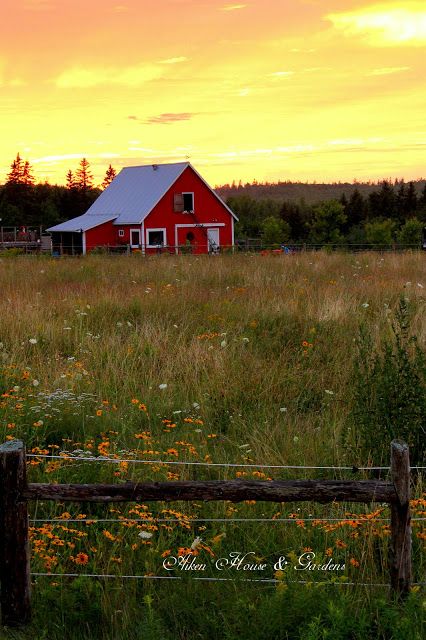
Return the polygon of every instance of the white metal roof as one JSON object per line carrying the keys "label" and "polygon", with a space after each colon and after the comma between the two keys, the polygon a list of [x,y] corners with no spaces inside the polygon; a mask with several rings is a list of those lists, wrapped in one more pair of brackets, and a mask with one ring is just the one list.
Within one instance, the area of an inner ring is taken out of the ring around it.
{"label": "white metal roof", "polygon": [[[46,231],[69,231],[86,230],[113,219],[114,225],[133,224],[140,224],[156,205],[187,167],[191,166],[189,162],[138,166],[123,168],[107,188],[100,195],[84,215],[73,219],[50,228]],[[214,194],[232,215],[237,217],[213,190]],[[204,183],[209,186],[195,169],[191,167]]]}
{"label": "white metal roof", "polygon": [[49,232],[77,232],[86,231],[99,225],[115,219],[116,215],[104,215],[88,216],[86,212],[85,214],[51,227],[46,230]]}

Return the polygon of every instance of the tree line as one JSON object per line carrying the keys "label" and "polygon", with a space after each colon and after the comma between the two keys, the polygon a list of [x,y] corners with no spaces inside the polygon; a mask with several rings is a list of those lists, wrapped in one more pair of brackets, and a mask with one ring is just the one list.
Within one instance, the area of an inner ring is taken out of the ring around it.
{"label": "tree line", "polygon": [[0,226],[23,226],[27,227],[38,226],[48,227],[83,214],[93,203],[99,195],[111,182],[116,175],[116,171],[110,164],[106,172],[103,182],[99,187],[95,186],[89,162],[86,158],[82,158],[76,170],[68,170],[66,177],[66,186],[52,185],[47,182],[36,184],[32,167],[28,160],[23,160],[18,152],[12,163],[4,185],[0,185]]}
{"label": "tree line", "polygon": [[[239,218],[235,231],[235,238],[243,241],[249,238],[261,239],[264,245],[305,243],[312,244],[380,244],[389,245],[395,243],[416,245],[420,243],[423,229],[426,224],[426,182],[420,191],[414,182],[384,181],[376,185],[361,185],[370,187],[367,192],[353,185],[350,194],[346,188],[339,199],[329,199],[315,203],[307,203],[305,199],[294,200],[263,197],[264,191],[253,191],[253,188],[266,186],[257,183],[245,186],[239,185],[225,201]],[[82,158],[77,168],[66,173],[66,186],[43,183],[36,184],[32,168],[28,160],[23,160],[18,153],[11,165],[5,184],[0,186],[0,226],[42,226],[46,228],[83,214],[115,177],[116,171],[110,164],[101,185],[95,186],[89,163],[86,158]],[[226,193],[224,187],[216,190],[224,197]],[[268,193],[272,193],[274,185],[268,183]],[[291,183],[277,183],[277,189]],[[338,183],[331,186],[335,189],[339,187]]]}
{"label": "tree line", "polygon": [[228,197],[227,203],[239,218],[235,232],[238,239],[261,238],[264,245],[283,243],[332,244],[340,245],[349,244],[359,245],[374,244],[390,245],[394,243],[417,245],[421,242],[422,230],[426,224],[426,184],[419,193],[413,183],[383,181],[376,189],[364,196],[357,187],[348,198],[344,193],[339,199],[329,200],[315,204],[308,204],[302,199],[297,202],[284,200],[280,201],[269,198],[263,199],[256,199],[246,194]]}

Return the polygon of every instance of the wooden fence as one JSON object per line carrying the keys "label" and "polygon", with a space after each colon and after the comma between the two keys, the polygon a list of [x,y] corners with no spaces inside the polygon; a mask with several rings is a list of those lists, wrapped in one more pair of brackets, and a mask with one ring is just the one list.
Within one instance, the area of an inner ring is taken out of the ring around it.
{"label": "wooden fence", "polygon": [[25,446],[23,442],[15,440],[0,445],[0,568],[2,624],[12,626],[19,626],[29,622],[31,614],[30,589],[30,558],[27,504],[29,500],[43,500],[82,502],[122,502],[196,500],[212,501],[225,500],[236,502],[251,500],[283,503],[298,501],[334,502],[389,503],[391,508],[391,533],[389,563],[391,590],[400,598],[408,593],[411,583],[411,520],[409,504],[410,494],[410,470],[408,445],[398,441],[391,442],[390,481],[376,480],[353,481],[333,480],[251,481],[242,480],[220,481],[188,481],[112,484],[67,484],[27,483]]}

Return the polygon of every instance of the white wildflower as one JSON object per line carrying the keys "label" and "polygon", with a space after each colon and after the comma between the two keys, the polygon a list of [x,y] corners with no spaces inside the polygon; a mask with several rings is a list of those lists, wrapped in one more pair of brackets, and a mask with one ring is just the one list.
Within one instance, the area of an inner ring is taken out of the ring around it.
{"label": "white wildflower", "polygon": [[361,306],[364,308],[368,308],[369,306],[369,304],[367,303],[363,303]]}
{"label": "white wildflower", "polygon": [[191,550],[195,550],[201,543],[202,542],[202,538],[197,536],[192,543],[190,547]]}
{"label": "white wildflower", "polygon": [[159,385],[159,389],[164,390],[162,389],[166,389],[168,385],[165,383],[163,383]]}
{"label": "white wildflower", "polygon": [[419,283],[417,283],[417,286],[420,288],[424,288],[423,284]]}
{"label": "white wildflower", "polygon": [[329,395],[334,395],[334,391],[327,389],[325,389],[325,393],[327,393]]}
{"label": "white wildflower", "polygon": [[139,535],[140,538],[145,539],[150,539],[153,535],[153,533],[145,531],[140,531],[138,535]]}
{"label": "white wildflower", "polygon": [[299,441],[299,437],[298,436],[294,436],[293,440],[295,444],[296,443]]}
{"label": "white wildflower", "polygon": [[36,379],[35,379],[32,381],[32,385],[35,387],[39,386],[40,382]]}
{"label": "white wildflower", "polygon": [[221,347],[224,348],[227,346],[227,342],[226,340],[222,340],[220,344]]}
{"label": "white wildflower", "polygon": [[280,412],[284,413],[287,412],[287,407],[280,407]]}
{"label": "white wildflower", "polygon": [[200,407],[199,403],[195,402],[194,402],[192,406],[193,406],[194,409],[199,409]]}
{"label": "white wildflower", "polygon": [[37,339],[35,338],[30,338],[29,341],[29,343],[35,345],[33,344],[37,344]]}

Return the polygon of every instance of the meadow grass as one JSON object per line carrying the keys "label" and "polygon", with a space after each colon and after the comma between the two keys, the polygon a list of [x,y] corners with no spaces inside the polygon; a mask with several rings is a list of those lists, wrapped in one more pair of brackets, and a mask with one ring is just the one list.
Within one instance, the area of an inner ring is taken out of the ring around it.
{"label": "meadow grass", "polygon": [[[131,463],[131,459],[191,462],[318,466],[363,465],[375,461],[376,451],[362,452],[356,447],[356,424],[351,423],[357,336],[361,325],[367,329],[376,348],[389,335],[401,295],[409,306],[412,330],[423,350],[426,344],[425,295],[425,254],[329,254],[320,252],[286,256],[165,256],[148,258],[92,256],[57,260],[49,257],[0,257],[0,426],[3,440],[20,437],[33,455],[66,453],[63,459],[30,458],[30,481],[73,482],[185,479],[354,477],[352,471],[298,470]],[[388,600],[386,588],[343,585],[347,582],[387,583],[388,508],[382,506],[245,503],[178,503],[112,505],[31,503],[31,522],[33,572],[115,574],[113,579],[34,577],[34,621],[28,634],[37,638],[300,638],[422,638],[424,631],[424,590],[415,589],[404,607]],[[207,565],[204,576],[238,578],[259,577],[250,572],[216,571],[214,561],[232,551],[251,552],[269,565],[260,577],[278,579],[278,583],[198,582],[191,579],[197,572],[168,572],[161,566],[165,558],[185,554],[197,536],[202,538],[193,557]],[[293,563],[311,549],[319,562],[345,562],[345,570],[327,575],[274,569],[277,559],[284,555]],[[424,583],[424,525],[415,521],[413,541],[415,580]],[[414,517],[424,516],[426,503],[420,473],[415,490]],[[116,460],[118,464],[73,459],[83,451],[87,457],[103,455]],[[236,518],[286,518],[292,522],[232,522]],[[180,581],[148,579],[171,574],[184,578]],[[140,580],[120,579],[123,574],[148,576]],[[22,633],[3,631],[6,637],[23,637]],[[313,586],[292,584],[307,579]],[[358,471],[356,478],[370,477]]]}

